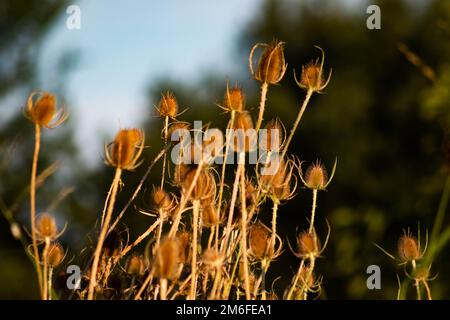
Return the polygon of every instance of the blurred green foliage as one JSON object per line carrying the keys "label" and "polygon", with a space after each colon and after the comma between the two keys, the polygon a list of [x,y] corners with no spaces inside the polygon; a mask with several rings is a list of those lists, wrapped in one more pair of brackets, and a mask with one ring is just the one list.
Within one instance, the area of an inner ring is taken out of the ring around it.
{"label": "blurred green foliage", "polygon": [[[450,2],[446,0],[431,0],[426,3],[402,0],[375,1],[381,8],[382,30],[367,30],[365,5],[361,5],[361,10],[347,10],[336,1],[283,1],[267,0],[243,33],[236,49],[236,64],[241,66],[242,74],[232,75],[206,75],[199,83],[189,84],[163,79],[149,90],[149,112],[143,124],[150,148],[145,151],[145,163],[133,173],[126,173],[117,208],[122,208],[146,167],[162,146],[161,139],[161,120],[150,116],[152,105],[157,103],[162,92],[168,89],[174,91],[182,107],[190,108],[181,118],[188,121],[201,119],[213,127],[224,128],[228,117],[214,104],[221,101],[228,79],[232,84],[237,79],[248,94],[247,105],[256,114],[259,93],[257,85],[250,77],[245,61],[253,43],[270,41],[275,38],[285,41],[288,71],[279,86],[270,86],[265,119],[279,117],[288,130],[305,94],[294,83],[292,69],[300,70],[302,65],[321,55],[314,45],[322,47],[326,54],[325,69],[333,68],[332,79],[324,95],[314,95],[291,146],[291,152],[309,163],[319,158],[329,170],[336,156],[339,160],[336,175],[327,192],[319,192],[317,221],[322,240],[326,233],[326,218],[331,226],[331,237],[323,258],[317,261],[317,272],[324,277],[323,299],[395,299],[397,294],[396,272],[402,276],[403,270],[373,245],[377,243],[390,252],[396,253],[398,239],[407,227],[416,233],[419,220],[423,231],[432,228],[447,173],[443,149],[444,138],[450,126],[449,102],[450,74]],[[77,150],[70,142],[71,126],[45,138],[40,169],[57,159],[63,159],[61,171],[51,177],[39,193],[38,203],[48,204],[58,191],[69,186],[76,186],[75,191],[62,201],[56,212],[62,224],[67,221],[69,225],[62,242],[70,248],[69,256],[76,256],[82,247],[91,245],[89,239],[83,236],[93,231],[112,175],[112,169],[103,166],[88,171],[77,158]],[[30,125],[19,115],[0,130],[0,144],[3,156],[9,155],[0,168],[0,197],[7,207],[13,204],[17,196],[27,185],[33,138]],[[31,269],[19,244],[10,236],[7,223],[1,219],[0,228],[0,298],[22,298],[37,297]],[[295,243],[296,232],[306,227],[312,194],[306,189],[300,189],[297,196],[280,208],[279,232],[283,239]],[[124,221],[132,238],[145,229],[152,219],[137,213],[136,208],[146,208],[152,184],[158,184],[160,169],[158,165],[148,180],[135,208],[126,215]],[[287,286],[300,261],[287,248],[273,265],[268,276],[278,294]],[[439,277],[430,283],[434,298],[450,298],[449,251],[447,246],[435,259],[431,272]],[[366,267],[373,264],[380,265],[382,272],[382,290],[368,290],[366,286]],[[15,209],[15,217],[27,226],[28,201],[25,197]],[[259,216],[267,223],[270,218],[270,208],[263,207]],[[411,63],[412,55],[420,59],[422,67]],[[425,65],[434,73],[431,78],[422,71]],[[39,24],[43,33],[48,26],[48,19]],[[26,17],[31,7],[21,7],[15,2]],[[0,42],[0,57],[9,48]],[[450,226],[450,215],[446,216],[442,225]],[[50,5],[47,9],[55,15],[58,9]],[[30,78],[16,76],[24,84]]]}

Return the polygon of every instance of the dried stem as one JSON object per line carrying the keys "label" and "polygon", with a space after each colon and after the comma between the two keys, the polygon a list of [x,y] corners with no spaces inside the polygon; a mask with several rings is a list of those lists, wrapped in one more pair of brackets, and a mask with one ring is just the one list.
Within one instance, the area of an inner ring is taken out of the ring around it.
{"label": "dried stem", "polygon": [[261,86],[261,91],[259,108],[259,112],[255,130],[258,135],[258,132],[262,124],[263,118],[264,113],[265,109],[266,98],[268,90],[268,84],[267,82],[263,82]]}
{"label": "dried stem", "polygon": [[193,213],[192,230],[193,234],[192,241],[192,249],[191,272],[191,284],[189,296],[189,300],[196,300],[196,293],[197,265],[196,267],[197,259],[197,248],[198,242],[197,238],[198,234],[198,225],[200,205],[200,200],[193,200]]}
{"label": "dried stem", "polygon": [[37,168],[37,164],[39,153],[40,148],[41,130],[40,126],[36,124],[35,127],[35,145],[33,157],[31,177],[30,188],[30,201],[31,223],[31,232],[33,251],[35,268],[37,273],[39,286],[42,299],[44,296],[42,281],[42,273],[40,263],[40,259],[38,247],[37,243],[36,226],[36,184]]}
{"label": "dried stem", "polygon": [[93,300],[94,296],[94,291],[96,283],[98,265],[99,263],[101,252],[111,219],[113,211],[120,179],[122,172],[121,168],[116,168],[115,175],[112,184],[112,191],[105,219],[104,224],[101,229],[96,248],[94,255],[93,263],[91,271],[90,278],[88,296],[88,300]]}

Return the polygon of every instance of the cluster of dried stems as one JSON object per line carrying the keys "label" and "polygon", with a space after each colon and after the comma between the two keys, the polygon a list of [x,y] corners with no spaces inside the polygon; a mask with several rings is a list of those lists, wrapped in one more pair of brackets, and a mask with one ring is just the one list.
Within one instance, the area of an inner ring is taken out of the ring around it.
{"label": "cluster of dried stems", "polygon": [[[318,194],[327,188],[334,174],[336,162],[330,176],[319,162],[312,164],[303,174],[300,160],[287,152],[313,93],[320,93],[328,84],[331,74],[324,76],[324,52],[320,58],[303,66],[299,78],[294,73],[296,83],[306,93],[287,137],[282,123],[276,119],[263,123],[269,86],[278,84],[284,76],[287,68],[284,56],[284,43],[276,41],[269,44],[256,44],[249,54],[249,64],[252,77],[262,85],[257,119],[255,125],[250,111],[246,109],[244,92],[239,86],[227,87],[220,107],[229,115],[227,129],[255,130],[257,137],[260,130],[265,132],[264,153],[256,166],[247,163],[246,158],[255,135],[250,135],[239,141],[227,139],[218,153],[202,157],[193,164],[172,164],[167,155],[173,146],[170,137],[179,129],[191,130],[189,123],[179,121],[179,106],[175,96],[170,92],[164,93],[156,109],[163,121],[162,137],[165,148],[152,160],[125,207],[118,212],[115,203],[120,190],[122,173],[132,171],[144,161],[141,156],[145,144],[143,131],[138,129],[121,129],[111,143],[105,146],[105,162],[116,170],[99,221],[98,236],[76,294],[81,299],[199,299],[276,299],[276,294],[266,282],[266,275],[271,264],[284,250],[282,238],[277,232],[277,219],[279,207],[294,196],[300,184],[311,191],[312,197],[311,213],[307,216],[309,227],[297,235],[297,249],[290,249],[299,259],[299,266],[280,299],[305,299],[319,297],[322,279],[314,274],[316,261],[326,247],[329,233],[322,245],[314,227]],[[35,201],[38,158],[42,127],[56,127],[67,118],[63,108],[58,109],[55,97],[46,91],[31,94],[26,107],[26,114],[35,125],[36,140],[32,169],[30,194],[31,216],[31,237],[30,254],[34,260],[42,299],[58,298],[58,292],[53,289],[52,272],[64,260],[65,252],[56,240],[60,235],[54,218],[46,213],[37,215]],[[140,210],[145,214],[156,218],[142,235],[125,244],[117,225],[140,193],[152,168],[162,158],[161,182],[153,186],[151,210]],[[213,164],[212,157],[226,159],[231,152],[238,158],[236,166]],[[264,202],[272,203],[271,225],[267,226],[261,221],[260,216],[271,214],[261,209]],[[261,168],[275,165],[271,174],[261,174]],[[143,253],[134,252],[138,245],[147,243]],[[227,170],[234,170],[233,181],[227,181]],[[187,141],[189,147],[193,149],[200,147],[193,141]],[[255,65],[257,51],[261,52]]]}

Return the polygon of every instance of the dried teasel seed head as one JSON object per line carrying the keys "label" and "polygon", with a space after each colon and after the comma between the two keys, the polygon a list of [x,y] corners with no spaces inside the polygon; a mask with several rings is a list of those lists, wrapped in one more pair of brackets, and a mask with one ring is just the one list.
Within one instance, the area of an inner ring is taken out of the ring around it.
{"label": "dried teasel seed head", "polygon": [[[215,181],[214,176],[210,173],[204,170],[202,170],[199,174],[193,189],[190,196],[192,200],[212,199],[215,194]],[[183,193],[187,193],[191,186],[194,180],[196,174],[197,168],[191,168],[185,175],[181,184]]]}
{"label": "dried teasel seed head", "polygon": [[224,96],[223,107],[225,109],[229,111],[231,111],[242,112],[245,108],[245,95],[241,87],[235,86],[231,88],[230,89],[227,85],[227,90]]}
{"label": "dried teasel seed head", "polygon": [[202,218],[202,224],[206,227],[211,227],[215,226],[220,223],[220,217],[215,205],[210,203],[205,204],[207,205],[202,205],[202,212],[201,210]]}
{"label": "dried teasel seed head", "polygon": [[158,110],[161,117],[166,117],[175,118],[178,112],[178,103],[175,97],[172,93],[168,91],[164,94],[162,94],[162,97],[158,105]]}
{"label": "dried teasel seed head", "polygon": [[235,118],[232,128],[234,130],[233,141],[234,150],[238,152],[247,152],[253,149],[256,143],[256,133],[254,129],[253,121],[251,116],[249,112],[243,111],[245,112],[238,113]]}
{"label": "dried teasel seed head", "polygon": [[278,202],[289,199],[293,197],[295,191],[295,187],[297,183],[297,179],[293,172],[294,168],[296,167],[294,161],[290,159],[286,161],[284,160],[280,161],[274,159],[266,165],[265,170],[262,175],[259,176],[260,184],[262,188],[263,192],[267,193],[273,200]]}
{"label": "dried teasel seed head", "polygon": [[318,162],[309,167],[306,172],[305,177],[306,188],[307,187],[313,190],[323,190],[326,186],[328,182],[328,178],[326,169]]}
{"label": "dried teasel seed head", "polygon": [[49,238],[47,239],[52,239],[56,238],[58,232],[57,225],[55,220],[52,216],[47,213],[43,213],[38,219],[37,224],[37,233],[39,234],[40,238],[44,239]]}
{"label": "dried teasel seed head", "polygon": [[256,71],[257,72],[252,72],[255,79],[263,83],[271,84],[275,84],[279,82],[283,77],[285,73],[287,65],[285,61],[284,52],[284,42],[274,41],[269,44],[259,44],[254,46],[250,54],[250,61],[251,71],[253,71],[252,62],[252,56],[255,49],[259,46],[263,46],[264,50],[261,55]]}
{"label": "dried teasel seed head", "polygon": [[152,202],[156,210],[160,210],[165,212],[169,210],[172,206],[172,201],[171,196],[167,193],[160,187],[154,187],[153,191],[151,196]]}
{"label": "dried teasel seed head", "polygon": [[302,67],[302,69],[300,81],[298,81],[294,71],[295,80],[297,85],[303,89],[314,92],[321,92],[328,84],[330,80],[331,76],[331,70],[327,79],[325,79],[323,70],[324,60],[324,52],[321,48],[316,46],[322,53],[322,58],[320,63],[318,59],[314,62],[310,62]]}
{"label": "dried teasel seed head", "polygon": [[57,101],[56,97],[52,94],[48,92],[33,92],[29,97],[27,102],[26,111],[26,116],[35,124],[41,127],[53,128],[57,126],[67,119],[67,115],[63,109],[57,110]]}
{"label": "dried teasel seed head", "polygon": [[207,248],[203,253],[202,258],[202,262],[204,266],[208,269],[217,269],[221,267],[223,262],[223,260],[220,254],[217,249],[213,248]]}
{"label": "dried teasel seed head", "polygon": [[421,254],[417,239],[409,234],[406,233],[399,239],[398,244],[398,250],[400,259],[405,262],[416,260],[420,258]]}
{"label": "dried teasel seed head", "polygon": [[156,254],[155,263],[155,270],[156,274],[159,278],[166,279],[172,279],[175,275],[177,270],[179,254],[179,244],[177,240],[172,238],[165,238],[160,244]]}
{"label": "dried teasel seed head", "polygon": [[63,260],[65,255],[64,251],[62,247],[59,243],[51,243],[48,248],[47,255],[47,261],[49,265],[53,268],[54,268],[60,265]]}
{"label": "dried teasel seed head", "polygon": [[170,141],[172,137],[178,139],[180,140],[178,141],[182,141],[184,137],[184,131],[189,131],[190,129],[190,124],[186,122],[177,121],[172,123],[171,123],[168,128],[168,137],[169,141]]}
{"label": "dried teasel seed head", "polygon": [[312,232],[303,232],[299,234],[297,240],[298,244],[299,252],[300,255],[305,257],[312,256],[317,257],[320,253],[320,244],[316,234],[313,230]]}
{"label": "dried teasel seed head", "polygon": [[112,230],[107,236],[105,239],[104,244],[102,250],[104,255],[108,257],[113,257],[117,255],[121,249],[122,247],[122,243],[123,243],[121,234],[116,230]]}
{"label": "dried teasel seed head", "polygon": [[133,129],[121,129],[117,134],[113,142],[105,149],[106,163],[114,167],[126,170],[132,170],[139,166],[137,162],[142,152],[144,143],[144,135],[141,129],[131,128]]}
{"label": "dried teasel seed head", "polygon": [[276,152],[280,150],[282,145],[284,132],[284,129],[281,123],[278,119],[271,119],[266,125],[264,129],[260,131],[260,145],[262,150],[270,152],[274,151]]}
{"label": "dried teasel seed head", "polygon": [[191,168],[190,166],[182,163],[175,165],[174,170],[174,176],[173,181],[176,186],[181,186],[183,181],[185,180],[185,177],[188,172],[190,172]]}
{"label": "dried teasel seed head", "polygon": [[190,259],[190,250],[191,246],[190,239],[190,233],[186,231],[183,231],[179,233],[178,232],[177,239],[179,245],[179,249],[178,262],[183,264],[189,261]]}
{"label": "dried teasel seed head", "polygon": [[145,267],[144,259],[140,256],[136,255],[132,255],[128,261],[127,267],[126,269],[128,274],[136,276],[137,275],[141,275],[144,273]]}
{"label": "dried teasel seed head", "polygon": [[250,227],[249,232],[249,245],[251,254],[255,259],[260,260],[267,256],[269,253],[268,251],[270,247],[270,230],[260,222],[259,222]]}

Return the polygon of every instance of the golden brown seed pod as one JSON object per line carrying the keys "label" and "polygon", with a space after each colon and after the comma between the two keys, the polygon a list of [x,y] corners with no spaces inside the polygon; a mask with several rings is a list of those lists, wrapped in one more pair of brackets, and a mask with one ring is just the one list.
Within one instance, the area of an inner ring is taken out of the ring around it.
{"label": "golden brown seed pod", "polygon": [[405,233],[399,240],[398,245],[398,250],[400,259],[404,262],[406,262],[416,260],[420,258],[421,254],[419,246],[416,238],[410,235]]}
{"label": "golden brown seed pod", "polygon": [[227,84],[227,89],[225,95],[224,94],[223,108],[228,111],[232,111],[241,112],[245,109],[245,95],[242,89],[243,88],[238,87],[237,85],[231,88],[230,89]]}
{"label": "golden brown seed pod", "polygon": [[185,180],[185,177],[188,172],[190,172],[191,168],[190,166],[182,163],[175,165],[174,170],[174,176],[173,181],[176,186],[181,186],[183,181]]}
{"label": "golden brown seed pod", "polygon": [[175,239],[169,238],[165,238],[161,243],[158,250],[156,254],[155,263],[155,270],[157,277],[164,279],[172,279],[175,275],[177,270],[179,254],[179,242]]}
{"label": "golden brown seed pod", "polygon": [[40,238],[44,240],[45,239],[55,239],[57,236],[58,231],[55,219],[50,215],[46,213],[44,213],[38,218],[37,225],[37,232]]}
{"label": "golden brown seed pod", "polygon": [[[204,170],[202,170],[199,175],[190,196],[192,200],[198,200],[213,199],[215,195],[215,190],[216,188],[214,176],[210,173]],[[183,193],[187,193],[191,186],[194,180],[196,174],[197,168],[191,168],[185,175],[181,184]]]}
{"label": "golden brown seed pod", "polygon": [[202,262],[204,266],[208,269],[217,269],[221,267],[223,262],[222,256],[220,254],[217,249],[213,248],[207,248],[203,253],[202,258]]}
{"label": "golden brown seed pod", "polygon": [[185,231],[181,231],[177,236],[177,240],[179,245],[179,252],[178,261],[183,264],[190,261],[190,250],[191,246],[190,239],[190,233]]}
{"label": "golden brown seed pod", "polygon": [[166,117],[175,118],[178,112],[178,103],[173,93],[169,92],[162,94],[162,97],[158,105],[157,110],[158,110],[161,117]]}
{"label": "golden brown seed pod", "polygon": [[153,190],[151,197],[154,208],[158,211],[162,210],[162,211],[166,212],[171,209],[173,202],[170,195],[164,191],[161,187],[154,187]]}
{"label": "golden brown seed pod", "polygon": [[264,129],[260,131],[260,145],[262,150],[267,151],[273,151],[277,152],[281,149],[283,142],[284,133],[284,129],[281,123],[278,119],[271,119],[267,124]]}
{"label": "golden brown seed pod", "polygon": [[127,267],[126,269],[128,274],[135,276],[141,275],[144,273],[145,267],[144,259],[140,256],[136,255],[132,255],[128,261]]}
{"label": "golden brown seed pod", "polygon": [[319,256],[320,252],[320,243],[315,232],[303,232],[298,235],[297,241],[300,256],[307,257],[313,256],[315,257]]}
{"label": "golden brown seed pod", "polygon": [[207,205],[202,205],[202,212],[201,210],[202,218],[202,224],[206,227],[211,227],[215,226],[220,223],[220,217],[214,204],[212,204],[208,201]]}
{"label": "golden brown seed pod", "polygon": [[64,251],[62,247],[59,243],[51,243],[48,248],[47,255],[47,261],[49,265],[53,268],[54,268],[60,265],[63,260],[65,255]]}
{"label": "golden brown seed pod", "polygon": [[[259,81],[263,83],[271,84],[275,84],[279,82],[283,77],[285,73],[287,66],[284,55],[284,42],[274,41],[269,44],[256,44],[252,49],[249,58],[249,62],[250,70],[254,78]],[[253,71],[253,60],[252,62],[254,51],[259,47],[263,47],[264,49],[259,60],[256,72]]]}
{"label": "golden brown seed pod", "polygon": [[328,181],[327,172],[325,168],[318,162],[309,167],[306,172],[305,179],[306,185],[309,189],[316,190],[321,190],[325,189],[326,186]]}
{"label": "golden brown seed pod", "polygon": [[143,150],[144,144],[144,135],[141,129],[131,128],[133,129],[121,129],[117,134],[113,142],[109,146],[105,147],[105,151],[106,163],[114,167],[126,170],[134,170],[139,164],[137,162]]}
{"label": "golden brown seed pod", "polygon": [[67,114],[64,109],[57,110],[57,101],[56,97],[52,94],[48,92],[33,92],[29,97],[27,102],[26,111],[26,116],[35,124],[39,126],[49,128],[53,128],[59,125],[67,119]]}
{"label": "golden brown seed pod", "polygon": [[235,118],[232,128],[234,131],[233,140],[234,150],[238,152],[247,152],[254,148],[256,141],[256,133],[254,129],[253,121],[251,115],[247,111],[243,111],[245,112],[238,113]]}
{"label": "golden brown seed pod", "polygon": [[304,66],[302,66],[302,69],[300,81],[298,81],[294,70],[294,75],[297,85],[303,89],[314,92],[321,92],[328,84],[330,80],[331,76],[331,70],[327,79],[325,79],[323,71],[324,61],[324,51],[320,47],[316,46],[322,53],[322,58],[320,63],[318,59],[314,62],[310,62]]}
{"label": "golden brown seed pod", "polygon": [[171,123],[168,128],[168,137],[170,141],[172,136],[180,139],[180,141],[182,141],[184,136],[183,134],[185,130],[189,131],[190,129],[190,124],[186,122],[177,121],[172,123]]}
{"label": "golden brown seed pod", "polygon": [[259,222],[250,227],[249,232],[249,241],[250,253],[255,259],[260,260],[270,255],[269,251],[270,247],[270,230],[264,225],[260,222]]}
{"label": "golden brown seed pod", "polygon": [[290,159],[286,161],[284,160],[281,161],[274,159],[267,164],[259,178],[259,182],[263,192],[267,193],[273,200],[278,202],[291,199],[294,195],[297,184],[297,178],[293,171],[296,167],[294,160]]}

